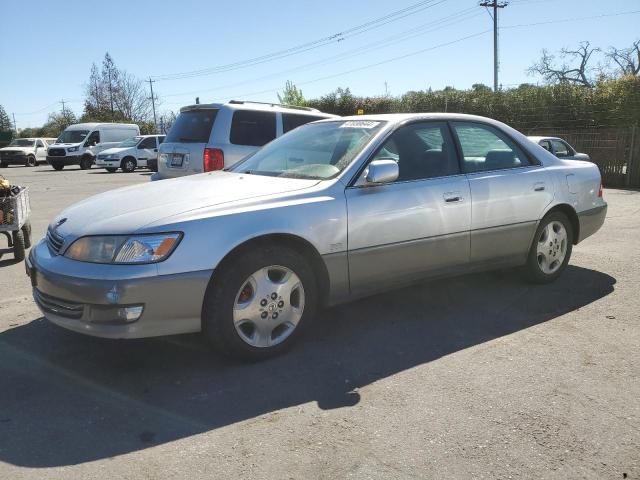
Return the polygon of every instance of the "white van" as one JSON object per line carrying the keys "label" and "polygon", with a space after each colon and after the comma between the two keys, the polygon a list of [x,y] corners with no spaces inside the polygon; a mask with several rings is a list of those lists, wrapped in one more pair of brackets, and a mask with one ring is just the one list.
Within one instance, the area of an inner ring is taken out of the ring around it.
{"label": "white van", "polygon": [[124,172],[129,173],[133,172],[136,168],[148,168],[151,170],[157,170],[157,163],[158,147],[164,141],[165,135],[140,135],[126,140],[119,144],[115,147],[104,150],[97,155],[96,166],[100,168],[105,168],[108,172],[113,173],[119,168]]}
{"label": "white van", "polygon": [[126,139],[140,134],[139,127],[134,124],[104,123],[83,123],[68,126],[58,138],[55,144],[48,148],[46,160],[56,170],[61,170],[68,165],[79,165],[81,169],[89,169],[94,162],[97,154],[103,150],[113,147]]}

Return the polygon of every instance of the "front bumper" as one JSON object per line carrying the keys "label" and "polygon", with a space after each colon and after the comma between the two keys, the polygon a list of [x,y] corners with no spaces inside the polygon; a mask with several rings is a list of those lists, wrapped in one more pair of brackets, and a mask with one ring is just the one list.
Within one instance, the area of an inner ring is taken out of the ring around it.
{"label": "front bumper", "polygon": [[46,159],[48,164],[53,165],[51,164],[73,165],[79,165],[81,156],[79,155],[52,156],[47,155]]}
{"label": "front bumper", "polygon": [[95,165],[100,168],[119,168],[121,163],[122,162],[118,159],[114,160],[108,159],[110,160],[97,158],[95,162]]}
{"label": "front bumper", "polygon": [[607,213],[607,204],[606,204],[578,213],[580,229],[578,241],[579,243],[599,230],[603,224]]}
{"label": "front bumper", "polygon": [[13,155],[4,155],[0,156],[0,162],[6,164],[18,164],[22,165],[26,164],[27,159],[27,155],[25,154],[15,154]]}
{"label": "front bumper", "polygon": [[[34,300],[47,319],[53,323],[70,330],[94,336],[109,338],[137,338],[195,332],[201,330],[201,313],[204,296],[212,271],[200,271],[168,275],[158,275],[156,265],[102,265],[79,262],[54,254],[43,239],[31,252],[26,262],[27,273],[31,278]],[[143,306],[142,314],[137,320],[127,322],[121,316],[122,309]]]}

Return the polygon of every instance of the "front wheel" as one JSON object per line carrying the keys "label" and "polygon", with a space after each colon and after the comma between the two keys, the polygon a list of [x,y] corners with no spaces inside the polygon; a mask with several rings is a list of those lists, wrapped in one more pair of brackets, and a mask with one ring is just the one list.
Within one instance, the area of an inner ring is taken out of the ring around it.
{"label": "front wheel", "polygon": [[63,163],[59,163],[55,162],[56,163],[51,163],[52,168],[57,171],[62,171],[60,170],[64,169],[64,165]]}
{"label": "front wheel", "polygon": [[207,289],[203,306],[202,323],[203,331],[216,348],[226,354],[247,360],[259,360],[279,354],[291,346],[314,316],[317,303],[317,291],[315,275],[306,259],[295,250],[274,246],[256,246],[254,249],[232,259],[216,271]]}
{"label": "front wheel", "polygon": [[89,156],[86,156],[81,158],[80,163],[80,169],[85,170],[90,169],[93,163],[93,158]]}
{"label": "front wheel", "polygon": [[26,161],[25,166],[29,167],[33,167],[37,166],[37,162],[35,157],[30,155],[31,156],[28,156]]}
{"label": "front wheel", "polygon": [[135,170],[136,166],[136,162],[133,158],[130,157],[124,158],[121,163],[121,168],[123,172],[127,173],[131,173]]}
{"label": "front wheel", "polygon": [[573,238],[573,230],[567,216],[560,212],[554,212],[544,217],[537,228],[528,256],[526,270],[528,278],[535,283],[549,283],[557,279],[567,266],[572,252]]}

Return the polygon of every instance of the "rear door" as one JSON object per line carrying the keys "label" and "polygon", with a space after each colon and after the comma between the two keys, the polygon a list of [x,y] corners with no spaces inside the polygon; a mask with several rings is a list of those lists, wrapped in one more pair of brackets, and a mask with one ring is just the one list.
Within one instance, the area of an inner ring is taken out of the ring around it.
{"label": "rear door", "polygon": [[204,149],[208,144],[219,110],[212,108],[199,108],[181,112],[176,119],[160,148],[160,155],[158,161],[158,168],[164,178],[181,176],[203,172],[203,159]]}
{"label": "rear door", "polygon": [[433,121],[412,124],[398,128],[381,147],[372,159],[392,159],[399,164],[399,177],[395,182],[374,186],[368,185],[359,179],[354,186],[347,188],[349,262],[350,284],[353,294],[386,288],[443,271],[450,271],[467,266],[469,259],[469,231],[471,219],[471,199],[467,177],[461,173],[455,147],[448,125],[444,122]]}
{"label": "rear door", "polygon": [[545,209],[553,198],[553,189],[546,170],[533,159],[526,155],[522,149],[504,133],[490,125],[478,122],[451,122],[462,156],[462,165],[469,181],[472,201],[471,210],[471,249],[470,258],[472,263],[525,260],[537,223]]}

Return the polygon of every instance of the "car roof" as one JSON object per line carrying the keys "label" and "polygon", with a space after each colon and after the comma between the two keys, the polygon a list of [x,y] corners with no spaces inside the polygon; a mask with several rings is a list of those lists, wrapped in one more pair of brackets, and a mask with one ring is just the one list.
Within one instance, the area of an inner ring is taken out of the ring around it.
{"label": "car roof", "polygon": [[135,127],[138,125],[134,124],[116,123],[104,122],[89,122],[87,123],[81,123],[75,124],[68,126],[65,130],[91,129],[93,129],[100,126]]}
{"label": "car roof", "polygon": [[279,104],[277,103],[260,102],[237,100],[230,100],[229,102],[223,103],[196,104],[188,105],[181,107],[180,112],[187,111],[191,111],[201,109],[216,109],[227,108],[235,110],[250,110],[273,111],[285,112],[313,116],[322,116],[328,118],[338,117],[337,115],[326,113],[313,108]]}
{"label": "car roof", "polygon": [[[363,121],[382,121],[394,124],[401,123],[412,120],[438,120],[445,121],[449,120],[466,121],[479,121],[492,124],[500,124],[502,123],[490,118],[475,115],[455,113],[429,112],[423,112],[421,113],[403,113],[381,114],[357,115],[339,117],[332,120]],[[321,122],[332,121],[328,119],[326,120],[321,120]]]}

